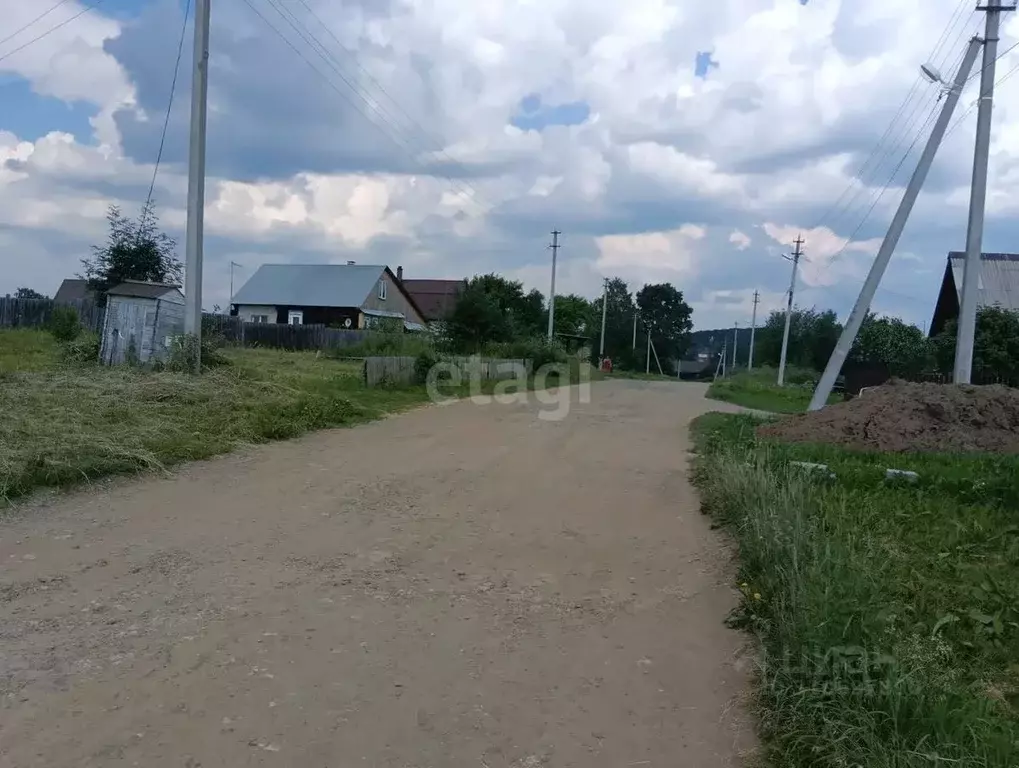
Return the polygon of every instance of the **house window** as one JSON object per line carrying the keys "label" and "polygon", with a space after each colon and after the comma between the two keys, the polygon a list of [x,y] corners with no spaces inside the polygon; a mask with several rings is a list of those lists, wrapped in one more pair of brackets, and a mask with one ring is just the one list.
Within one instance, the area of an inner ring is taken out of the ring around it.
{"label": "house window", "polygon": [[385,280],[380,280],[378,287],[378,298],[381,300],[385,300],[387,297],[387,284]]}
{"label": "house window", "polygon": [[268,315],[261,314],[259,315],[252,315],[249,321],[253,323],[264,324],[268,324]]}
{"label": "house window", "polygon": [[288,316],[288,325],[303,325],[303,311],[296,311],[290,310]]}

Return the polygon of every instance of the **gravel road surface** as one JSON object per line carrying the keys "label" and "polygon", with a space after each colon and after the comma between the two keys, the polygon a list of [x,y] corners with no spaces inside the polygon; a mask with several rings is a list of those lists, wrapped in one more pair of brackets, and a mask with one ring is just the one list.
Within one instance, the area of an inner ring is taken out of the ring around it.
{"label": "gravel road surface", "polygon": [[136,478],[23,506],[0,525],[0,766],[192,768],[271,766],[294,768],[601,768],[709,768],[740,765],[755,744],[744,708],[747,686],[745,638],[722,624],[733,604],[731,552],[700,512],[687,477],[687,423],[699,412],[728,407],[704,400],[700,385],[615,381],[593,384],[588,404],[574,402],[566,419],[541,419],[555,408],[538,403],[432,406],[362,427],[324,432],[185,467],[171,476]]}

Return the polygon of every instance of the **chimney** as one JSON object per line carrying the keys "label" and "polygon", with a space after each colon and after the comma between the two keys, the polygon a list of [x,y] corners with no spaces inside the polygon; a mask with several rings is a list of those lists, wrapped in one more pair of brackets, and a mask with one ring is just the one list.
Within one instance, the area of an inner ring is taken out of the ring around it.
{"label": "chimney", "polygon": [[403,269],[402,265],[397,267],[396,275],[397,279],[401,281],[403,280]]}

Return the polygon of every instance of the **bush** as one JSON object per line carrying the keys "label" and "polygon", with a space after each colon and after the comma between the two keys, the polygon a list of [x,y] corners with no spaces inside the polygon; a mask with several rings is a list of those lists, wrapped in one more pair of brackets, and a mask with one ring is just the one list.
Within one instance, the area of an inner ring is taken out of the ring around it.
{"label": "bush", "polygon": [[568,356],[561,346],[542,337],[509,342],[487,344],[483,350],[483,356],[496,358],[511,359],[523,359],[531,361],[533,371],[539,370],[542,366],[554,363],[563,363],[567,361]]}
{"label": "bush", "polygon": [[81,334],[76,338],[62,345],[62,357],[65,362],[72,364],[93,364],[98,363],[99,359],[101,340],[97,333],[87,332]]}
{"label": "bush", "polygon": [[422,385],[426,383],[429,372],[438,362],[437,358],[429,351],[422,351],[417,356],[415,360],[414,371],[414,377],[415,383]]}
{"label": "bush", "polygon": [[81,328],[78,312],[74,307],[66,306],[57,306],[53,310],[48,326],[49,331],[58,341],[69,342],[73,340],[79,335]]}

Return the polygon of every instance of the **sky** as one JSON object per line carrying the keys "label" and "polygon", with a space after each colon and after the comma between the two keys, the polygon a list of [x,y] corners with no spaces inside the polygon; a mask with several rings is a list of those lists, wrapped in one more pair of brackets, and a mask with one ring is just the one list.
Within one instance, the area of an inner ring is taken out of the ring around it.
{"label": "sky", "polygon": [[[695,328],[746,326],[758,291],[761,316],[783,306],[792,266],[785,258],[798,234],[805,240],[796,305],[835,309],[844,318],[862,284],[923,144],[941,90],[918,77],[920,64],[932,61],[949,79],[969,38],[984,22],[973,0],[592,0],[212,0],[204,285],[205,308],[229,304],[231,261],[237,287],[262,263],[359,262],[403,266],[406,277],[457,278],[495,271],[548,293],[551,230],[561,230],[557,292],[597,297],[604,277],[622,277],[634,291],[646,283],[672,282],[692,305]],[[24,285],[50,295],[106,235],[106,209],[114,203],[130,216],[141,208],[153,176],[181,36],[186,0],[106,0],[73,19],[94,1],[67,0],[32,24],[58,0],[0,0],[0,296]],[[978,79],[973,78],[876,298],[874,309],[921,325],[930,321],[948,250],[964,249]],[[1006,77],[1019,63],[1019,20],[1013,12],[1004,19],[993,128],[985,251],[1019,251],[1019,77]],[[189,22],[154,195],[162,223],[183,253],[193,32]]]}

